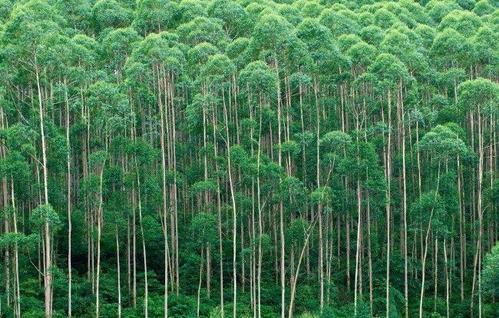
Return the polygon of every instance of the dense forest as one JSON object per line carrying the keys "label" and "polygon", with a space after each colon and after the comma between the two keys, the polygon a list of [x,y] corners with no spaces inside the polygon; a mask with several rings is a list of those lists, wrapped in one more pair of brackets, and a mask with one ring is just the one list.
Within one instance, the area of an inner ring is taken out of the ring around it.
{"label": "dense forest", "polygon": [[363,0],[0,0],[0,317],[387,317],[499,317],[499,181],[498,177],[499,51],[499,3],[494,0],[373,1]]}

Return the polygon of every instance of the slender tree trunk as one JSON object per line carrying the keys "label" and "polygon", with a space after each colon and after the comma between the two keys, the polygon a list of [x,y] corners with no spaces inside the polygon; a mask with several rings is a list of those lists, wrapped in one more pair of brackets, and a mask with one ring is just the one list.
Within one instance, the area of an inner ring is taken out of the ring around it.
{"label": "slender tree trunk", "polygon": [[446,287],[446,317],[449,318],[450,316],[450,282],[448,269],[448,265],[447,248],[446,240],[444,238],[444,257],[445,267]]}
{"label": "slender tree trunk", "polygon": [[160,138],[161,156],[162,178],[162,191],[163,225],[164,253],[164,318],[168,317],[168,271],[169,265],[168,254],[168,223],[167,191],[166,170],[166,158],[165,135],[165,108],[162,104],[160,80],[159,68],[156,66],[158,88],[157,86],[158,93],[157,100],[160,116]]}
{"label": "slender tree trunk", "polygon": [[[426,267],[426,261],[428,249],[430,232],[431,230],[431,225],[435,206],[437,202],[434,202],[432,206],[424,240],[424,250],[422,260],[422,271],[421,269],[422,274],[420,294],[419,309],[419,318],[423,318],[423,303],[425,283],[425,279],[426,275],[425,271]],[[437,178],[436,182],[437,182],[434,199],[436,201],[438,195],[440,178],[440,161],[438,167]]]}
{"label": "slender tree trunk", "polygon": [[[404,296],[405,318],[409,318],[409,299],[408,276],[408,259],[407,236],[407,187],[406,180],[407,182],[406,165],[406,158],[405,154],[406,150],[405,137],[405,113],[404,108],[403,97],[399,96],[400,100],[401,124],[402,165],[402,180],[403,196],[402,207],[403,229],[403,242],[404,264]],[[400,93],[398,94],[402,95],[402,87],[400,87]],[[400,82],[400,86],[402,85]]]}
{"label": "slender tree trunk", "polygon": [[[324,252],[323,231],[322,208],[322,204],[323,203],[319,202],[317,211],[318,215],[319,229],[319,265],[318,263],[319,269],[320,297],[320,312],[322,313],[324,305]],[[314,90],[316,117],[316,177],[317,187],[319,190],[321,186],[320,177],[320,107],[318,95],[318,85],[317,80],[318,79],[314,78]]]}
{"label": "slender tree trunk", "polygon": [[199,269],[199,281],[197,291],[197,309],[196,311],[197,317],[200,317],[200,300],[202,283],[202,279],[204,263],[204,248],[201,248],[201,259]]}
{"label": "slender tree trunk", "polygon": [[367,222],[368,244],[368,257],[369,279],[369,291],[370,309],[370,313],[372,317],[373,315],[373,280],[372,261],[371,240],[371,227],[370,206],[369,193],[367,193],[367,207],[366,211],[367,215]]}
{"label": "slender tree trunk", "polygon": [[[52,270],[51,236],[50,226],[48,218],[46,218],[44,226],[44,247],[45,251],[44,284],[45,318],[52,318]],[[43,173],[44,199],[44,204],[48,206],[49,204],[48,189],[48,178],[47,157],[46,152],[47,152],[44,122],[44,113],[42,97],[42,92],[40,82],[40,75],[37,60],[37,56],[35,52],[34,56],[36,80],[37,86],[38,96],[39,116],[40,132],[42,152],[42,169]]]}
{"label": "slender tree trunk", "polygon": [[141,186],[139,174],[139,170],[137,160],[135,157],[136,172],[137,190],[138,209],[139,215],[139,222],[141,234],[142,251],[143,255],[144,279],[144,318],[148,318],[148,283],[147,262],[147,258],[145,240],[145,233],[143,225],[142,209],[141,190],[140,188]]}
{"label": "slender tree trunk", "polygon": [[118,307],[118,318],[121,318],[122,310],[121,289],[121,282],[120,261],[120,255],[119,242],[118,227],[116,224],[115,236],[116,250],[116,254],[117,262],[116,260],[117,272],[117,277]]}
{"label": "slender tree trunk", "polygon": [[437,298],[438,288],[438,238],[436,234],[435,235],[434,255],[434,299],[433,303],[434,307],[433,311],[436,313]]}
{"label": "slender tree trunk", "polygon": [[236,243],[237,235],[237,215],[234,186],[232,174],[232,170],[230,150],[230,139],[228,126],[229,124],[226,104],[225,103],[225,99],[224,97],[223,106],[224,117],[226,129],[226,136],[227,158],[227,166],[229,181],[231,199],[232,207],[232,215],[233,221],[232,225],[233,235],[233,261],[232,259],[233,267],[233,317],[236,318],[237,316],[237,241]]}
{"label": "slender tree trunk", "polygon": [[[356,255],[354,283],[354,312],[355,318],[357,315],[357,301],[358,295],[359,273],[361,271],[360,258],[361,241],[362,209],[362,204],[361,187],[359,178],[358,176],[356,181],[357,203],[357,224],[356,247]],[[357,134],[356,141],[357,145],[356,150],[356,156],[357,166],[359,166],[359,137]],[[360,117],[356,116],[356,130],[359,131],[359,118]]]}
{"label": "slender tree trunk", "polygon": [[391,183],[391,131],[392,127],[391,120],[391,92],[389,89],[387,98],[388,100],[388,133],[386,155],[386,179],[387,183],[386,196],[386,226],[387,228],[386,255],[386,317],[389,318],[390,316],[390,263],[391,259],[390,255],[391,230],[390,231],[391,223],[391,202],[390,204],[391,196],[390,191]]}
{"label": "slender tree trunk", "polygon": [[292,285],[290,299],[290,303],[288,313],[288,318],[292,318],[293,316],[294,303],[296,291],[297,282],[301,264],[304,256],[305,251],[309,241],[310,236],[312,232],[313,226],[315,225],[315,221],[313,221],[307,230],[307,235],[302,248],[300,254],[297,266],[294,277],[292,279]]}
{"label": "slender tree trunk", "polygon": [[262,250],[262,239],[263,231],[262,206],[261,199],[260,176],[260,169],[261,147],[261,142],[262,120],[262,104],[260,99],[259,127],[258,149],[257,152],[257,195],[258,217],[258,232],[259,236],[258,241],[258,255],[257,278],[257,317],[260,318],[261,316],[261,284],[262,262],[262,257],[263,259]]}
{"label": "slender tree trunk", "polygon": [[66,115],[66,132],[67,154],[67,207],[68,229],[68,259],[67,263],[68,273],[68,317],[71,318],[72,316],[72,253],[72,218],[71,211],[72,213],[71,198],[71,157],[70,134],[70,112],[68,96],[68,88],[66,79],[64,79],[65,85],[65,93]]}
{"label": "slender tree trunk", "polygon": [[[279,203],[279,228],[280,250],[280,265],[279,269],[281,290],[281,318],[285,318],[286,305],[285,294],[285,285],[286,281],[285,274],[285,249],[284,226],[284,217],[283,204],[282,199]],[[275,49],[274,54],[275,71],[277,80],[276,83],[277,109],[278,129],[277,133],[278,137],[278,165],[282,168],[282,152],[281,148],[282,138],[281,140],[282,127],[281,118],[282,114],[281,105],[282,107],[281,92],[279,70],[279,63],[277,57],[276,58],[277,52]]]}
{"label": "slender tree trunk", "polygon": [[465,223],[464,206],[463,208],[462,192],[461,172],[460,159],[457,155],[457,183],[459,203],[459,210],[460,214],[459,216],[460,220],[459,224],[460,238],[460,291],[461,301],[464,301],[464,264],[466,256],[464,252],[466,242],[465,241],[464,233]]}
{"label": "slender tree trunk", "polygon": [[100,271],[101,261],[100,263],[101,257],[101,238],[103,215],[103,175],[105,163],[105,159],[101,168],[100,166],[99,179],[99,198],[97,212],[96,216],[97,222],[97,257],[96,280],[96,318],[100,317]]}
{"label": "slender tree trunk", "polygon": [[[14,243],[14,266],[15,288],[15,303],[14,301],[15,306],[14,310],[16,318],[21,318],[21,307],[20,286],[19,263],[19,252],[17,239]],[[15,202],[14,181],[11,176],[11,200],[13,219],[13,225],[14,235],[18,235],[17,218],[17,211]]]}
{"label": "slender tree trunk", "polygon": [[360,251],[361,247],[360,243],[361,239],[361,210],[362,212],[361,205],[361,192],[360,181],[361,180],[357,179],[357,216],[358,220],[357,225],[356,251],[356,264],[354,282],[354,314],[357,318],[357,310],[358,286],[359,272],[361,271],[360,262]]}

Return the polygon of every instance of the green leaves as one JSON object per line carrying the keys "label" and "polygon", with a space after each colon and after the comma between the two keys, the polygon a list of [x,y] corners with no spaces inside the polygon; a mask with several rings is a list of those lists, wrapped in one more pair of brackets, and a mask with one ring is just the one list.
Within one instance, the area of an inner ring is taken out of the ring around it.
{"label": "green leaves", "polygon": [[33,210],[30,219],[31,223],[37,228],[41,229],[47,223],[54,231],[58,229],[62,224],[58,214],[50,204],[43,204],[45,205],[40,205]]}
{"label": "green leaves", "polygon": [[333,194],[331,189],[329,186],[326,186],[315,189],[310,195],[310,198],[312,203],[317,204],[322,204],[324,205],[330,203],[332,199]]}
{"label": "green leaves", "polygon": [[438,125],[425,134],[421,140],[418,146],[420,150],[427,151],[431,153],[438,158],[447,158],[458,155],[462,155],[466,154],[467,148],[464,142],[459,138],[458,134],[453,131],[449,127],[442,125]]}
{"label": "green leaves", "polygon": [[153,32],[159,32],[171,26],[178,14],[178,5],[176,2],[165,0],[139,0],[137,3],[136,8],[134,12],[135,16],[132,25],[143,35]]}
{"label": "green leaves", "polygon": [[321,147],[323,147],[326,153],[337,153],[341,151],[352,142],[352,138],[347,134],[341,131],[331,131],[324,134],[320,140]]}
{"label": "green leaves", "polygon": [[373,63],[369,66],[368,71],[373,77],[374,75],[377,81],[375,85],[383,89],[392,89],[401,82],[409,81],[409,74],[405,65],[395,56],[387,53],[383,53],[378,55]]}
{"label": "green leaves", "polygon": [[195,183],[191,186],[190,190],[192,194],[196,194],[201,193],[206,191],[210,191],[214,193],[217,192],[218,187],[217,186],[216,182],[212,180],[208,180],[204,181],[199,181]]}
{"label": "green leaves", "polygon": [[201,246],[208,244],[214,245],[216,241],[217,237],[216,224],[216,217],[214,214],[206,213],[199,213],[194,216],[191,222],[190,227],[191,231],[194,236],[194,240]]}
{"label": "green leaves", "polygon": [[247,89],[249,93],[263,94],[263,96],[267,96],[274,93],[276,88],[276,74],[268,66],[268,65],[260,61],[256,61],[248,64],[240,73],[239,77],[243,88]]}
{"label": "green leaves", "polygon": [[97,0],[92,8],[92,12],[93,18],[95,22],[97,31],[100,32],[108,28],[120,28],[125,27],[131,22],[132,18],[132,13],[129,9],[125,8],[119,4],[116,0]]}
{"label": "green leaves", "polygon": [[458,86],[459,95],[459,99],[462,109],[466,111],[472,111],[476,110],[480,112],[488,109],[493,112],[497,112],[497,108],[499,104],[499,85],[487,79],[479,78],[480,79],[471,80],[464,82]]}
{"label": "green leaves", "polygon": [[210,86],[220,84],[229,80],[232,74],[233,75],[235,71],[235,67],[231,60],[225,55],[221,54],[216,54],[209,57],[207,62],[201,70],[201,76]]}
{"label": "green leaves", "polygon": [[489,295],[497,297],[499,294],[499,244],[496,244],[489,253],[485,256],[483,268],[482,277],[483,282],[482,282],[485,292]]}
{"label": "green leaves", "polygon": [[248,23],[249,19],[246,12],[243,7],[239,4],[233,1],[227,0],[213,0],[208,7],[208,14],[212,17],[223,21],[223,25],[224,29],[228,35],[232,38],[236,38],[241,35],[248,32],[246,31],[251,27]]}
{"label": "green leaves", "polygon": [[192,45],[198,44],[203,42],[207,42],[216,45],[223,45],[226,40],[226,36],[223,30],[222,25],[218,19],[212,19],[204,17],[197,17],[192,20],[178,27],[177,31],[181,39],[186,43]]}
{"label": "green leaves", "polygon": [[88,90],[88,104],[92,109],[97,118],[96,122],[99,128],[104,128],[107,134],[111,134],[117,132],[122,132],[129,124],[133,122],[133,117],[130,109],[129,108],[129,102],[127,96],[121,92],[115,84],[103,81],[98,81],[90,86]]}

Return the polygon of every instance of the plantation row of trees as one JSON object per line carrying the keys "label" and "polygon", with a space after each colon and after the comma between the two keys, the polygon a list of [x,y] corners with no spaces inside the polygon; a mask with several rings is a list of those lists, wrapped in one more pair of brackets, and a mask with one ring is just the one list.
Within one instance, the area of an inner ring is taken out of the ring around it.
{"label": "plantation row of trees", "polygon": [[1,258],[0,317],[480,317],[499,316],[499,246],[499,185],[497,167],[499,86],[498,79],[499,12],[495,0],[453,0],[409,1],[259,0],[0,0],[0,242]]}

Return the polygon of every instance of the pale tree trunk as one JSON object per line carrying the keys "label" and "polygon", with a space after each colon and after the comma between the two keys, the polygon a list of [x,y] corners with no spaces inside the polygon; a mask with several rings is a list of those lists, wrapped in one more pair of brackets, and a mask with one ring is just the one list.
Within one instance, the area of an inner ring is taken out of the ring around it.
{"label": "pale tree trunk", "polygon": [[451,316],[449,315],[450,309],[449,299],[450,297],[450,281],[449,276],[448,267],[447,248],[446,241],[444,238],[444,259],[445,267],[446,287],[446,317],[448,318]]}
{"label": "pale tree trunk", "polygon": [[292,285],[290,299],[290,303],[288,311],[288,318],[292,318],[293,316],[294,302],[295,298],[297,281],[300,269],[301,264],[304,256],[305,250],[306,250],[313,227],[315,225],[315,221],[313,221],[307,230],[307,235],[303,246],[301,250],[296,270],[293,278],[292,279]]}
{"label": "pale tree trunk", "polygon": [[143,226],[142,210],[141,191],[140,186],[141,188],[137,159],[135,158],[136,171],[137,175],[136,182],[137,180],[137,197],[138,203],[139,221],[141,233],[141,238],[143,258],[144,274],[144,318],[148,318],[148,285],[147,262],[147,258],[145,240],[145,234]]}
{"label": "pale tree trunk", "polygon": [[158,108],[160,115],[160,138],[161,156],[162,178],[162,190],[163,226],[164,250],[164,318],[168,317],[168,266],[168,236],[167,229],[168,227],[167,222],[168,218],[167,197],[166,166],[166,158],[165,135],[165,110],[162,104],[162,99],[160,94],[161,90],[160,81],[159,68],[156,67],[158,88],[158,94],[157,98]]}
{"label": "pale tree trunk", "polygon": [[357,291],[359,275],[359,271],[361,271],[360,258],[360,251],[361,247],[360,243],[361,239],[361,210],[362,212],[361,205],[361,193],[360,180],[357,179],[357,209],[358,217],[357,228],[356,251],[356,262],[354,282],[354,312],[355,318],[357,315],[357,311],[358,291]]}
{"label": "pale tree trunk", "polygon": [[[100,265],[101,255],[101,238],[103,215],[103,174],[105,163],[105,159],[99,173],[99,201],[98,205],[96,219],[97,217],[97,258],[96,281],[96,317],[98,318],[100,314],[100,269],[101,263]],[[106,143],[107,146],[107,140]]]}
{"label": "pale tree trunk", "polygon": [[173,242],[174,246],[175,254],[175,267],[176,289],[176,293],[178,297],[179,293],[180,283],[179,262],[179,258],[178,225],[178,213],[177,190],[177,180],[176,147],[176,122],[175,111],[173,103],[174,97],[174,80],[173,76],[170,76],[171,80],[171,83],[168,83],[168,94],[170,103],[171,115],[171,140],[172,154],[173,176],[172,195],[173,207],[173,231],[175,234]]}
{"label": "pale tree trunk", "polygon": [[[359,271],[361,271],[360,259],[361,239],[361,229],[362,219],[361,215],[362,211],[362,204],[361,187],[359,178],[358,176],[356,181],[357,187],[356,191],[357,193],[357,224],[356,247],[356,255],[354,283],[354,315],[357,316],[357,305],[358,293],[359,275]],[[358,134],[356,139],[357,145],[356,149],[357,153],[356,156],[357,161],[357,165],[359,165],[359,139]],[[356,130],[359,131],[359,119],[356,115]]]}
{"label": "pale tree trunk", "polygon": [[462,193],[461,169],[459,156],[457,156],[457,185],[458,191],[460,220],[459,224],[460,238],[460,291],[461,301],[464,301],[464,270],[465,272],[464,260],[466,256],[464,252],[465,247],[464,247],[466,243],[464,235],[465,223],[466,218],[465,217],[463,204]]}
{"label": "pale tree trunk", "polygon": [[[4,258],[5,278],[5,284],[6,304],[9,308],[11,303],[10,295],[11,297],[10,287],[11,283],[10,278],[10,247],[5,248]],[[5,177],[2,180],[2,202],[4,207],[7,207],[9,201],[8,196],[7,181]],[[10,228],[9,220],[6,216],[4,219],[4,233],[10,233]]]}
{"label": "pale tree trunk", "polygon": [[[16,239],[14,242],[13,260],[14,264],[14,296],[13,300],[14,306],[14,314],[16,318],[21,318],[20,301],[19,258],[18,247],[18,242]],[[12,210],[12,226],[14,235],[17,235],[18,231],[17,224],[17,212],[15,202],[14,181],[12,175],[10,178],[10,203]],[[7,307],[10,303],[10,257],[10,246],[5,247],[5,277],[6,286],[5,290],[7,301]],[[2,181],[3,193],[3,208],[7,209],[9,203],[8,200],[8,181],[6,177],[3,177]],[[4,114],[4,109],[0,107],[0,127],[5,130],[8,126],[7,120]],[[0,155],[3,160],[5,160],[7,153],[7,149],[4,145],[0,145]],[[6,213],[4,220],[4,227],[5,225],[4,233],[9,233],[9,220]],[[0,317],[1,315],[1,309],[0,311]]]}
{"label": "pale tree trunk", "polygon": [[[319,256],[319,272],[320,294],[320,312],[322,313],[324,305],[324,252],[323,248],[324,244],[323,239],[323,231],[322,208],[322,204],[323,203],[319,202],[318,207],[318,212],[319,242]],[[317,188],[319,189],[321,185],[320,180],[320,108],[318,96],[318,86],[316,78],[314,78],[314,88],[313,86],[315,100],[316,116],[316,176]]]}
{"label": "pale tree trunk", "polygon": [[[431,228],[431,224],[435,207],[436,201],[432,206],[424,240],[424,250],[422,260],[422,271],[421,269],[422,275],[420,292],[419,309],[419,318],[423,318],[423,305],[424,291],[426,272],[425,274],[426,264],[427,253],[428,251],[429,239]],[[435,181],[437,182],[434,199],[436,200],[438,195],[440,178],[440,161],[438,164],[437,180]]]}
{"label": "pale tree trunk", "polygon": [[[222,221],[222,214],[220,186],[219,169],[218,164],[215,160],[215,167],[217,186],[217,223],[219,243],[218,245],[219,249],[219,269],[220,291],[220,302],[221,318],[224,318],[225,313],[224,308],[224,283],[223,260],[223,244]],[[218,155],[218,148],[216,143],[214,143],[214,157],[216,158]],[[206,140],[206,131],[204,127],[204,140]],[[216,123],[214,123],[214,129],[213,133],[215,136]],[[207,172],[205,172],[205,178],[207,178]],[[206,141],[204,141],[205,149],[206,147]],[[204,108],[203,111],[203,116],[205,116],[204,113]],[[206,168],[206,162],[205,165]]]}
{"label": "pale tree trunk", "polygon": [[258,232],[259,236],[258,243],[258,255],[257,278],[257,317],[260,318],[261,316],[261,283],[262,261],[263,256],[262,253],[262,240],[263,230],[262,209],[263,209],[261,201],[260,175],[260,168],[261,146],[261,141],[262,119],[262,104],[260,98],[259,126],[259,136],[258,140],[257,161],[257,196],[258,218]]}
{"label": "pale tree trunk", "polygon": [[479,225],[478,236],[476,244],[476,248],[474,265],[471,298],[471,314],[473,317],[473,309],[475,285],[478,279],[478,317],[481,318],[482,314],[482,306],[481,283],[481,267],[482,249],[483,227],[482,195],[483,177],[483,165],[484,159],[482,122],[480,112],[480,108],[477,115],[478,129],[478,151],[479,153],[477,191],[477,209]]}
{"label": "pale tree trunk", "polygon": [[233,180],[232,173],[232,169],[230,151],[230,139],[228,126],[229,120],[228,122],[227,108],[225,102],[225,97],[223,97],[223,108],[226,132],[227,161],[227,166],[229,182],[231,199],[232,207],[232,216],[233,220],[232,224],[233,236],[233,257],[232,261],[233,265],[233,317],[236,318],[237,316],[237,241],[236,243],[237,235],[237,214]]}
{"label": "pale tree trunk", "polygon": [[433,303],[434,307],[433,311],[436,312],[437,295],[438,289],[438,239],[437,234],[435,234],[435,238],[434,255],[434,301]]}
{"label": "pale tree trunk", "polygon": [[391,202],[390,204],[391,196],[390,192],[391,180],[391,117],[391,92],[389,89],[387,98],[388,100],[388,108],[387,112],[388,118],[388,136],[386,154],[386,179],[387,183],[386,198],[386,220],[387,234],[386,251],[387,249],[386,258],[386,317],[389,318],[390,316],[390,256],[391,229],[390,231],[391,223]]}
{"label": "pale tree trunk", "polygon": [[[15,240],[14,247],[14,266],[15,288],[15,295],[14,310],[16,318],[21,318],[21,310],[20,303],[21,299],[20,294],[20,286],[19,263],[19,259],[18,244]],[[16,236],[18,232],[17,221],[17,214],[15,202],[14,181],[11,176],[11,201],[13,217],[13,227],[14,233]]]}
{"label": "pale tree trunk", "polygon": [[116,254],[117,262],[116,260],[117,272],[117,279],[118,299],[118,318],[121,318],[122,311],[121,290],[121,282],[120,261],[120,257],[119,242],[118,227],[116,224],[115,236],[116,250]]}
{"label": "pale tree trunk", "polygon": [[[44,260],[45,264],[44,271],[44,292],[45,314],[46,318],[52,318],[52,275],[51,268],[52,264],[51,241],[51,234],[49,220],[46,218],[44,228]],[[39,116],[40,132],[42,152],[42,168],[43,174],[44,196],[43,195],[45,205],[49,206],[48,187],[48,176],[47,159],[46,150],[47,152],[46,144],[44,122],[44,114],[42,96],[42,92],[40,84],[40,77],[36,53],[34,55],[36,80],[37,86],[38,96]]]}
{"label": "pale tree trunk", "polygon": [[199,269],[199,281],[197,291],[197,306],[196,313],[197,317],[200,317],[200,298],[201,294],[202,280],[204,261],[204,248],[201,248],[201,259]]}
{"label": "pale tree trunk", "polygon": [[369,291],[370,309],[370,313],[372,317],[373,315],[373,283],[372,262],[371,240],[371,225],[370,210],[370,206],[369,193],[367,193],[367,207],[366,211],[367,215],[367,223],[368,245],[368,257],[369,279]]}
{"label": "pale tree trunk", "polygon": [[66,119],[66,132],[67,154],[67,207],[68,229],[68,259],[67,263],[68,275],[68,318],[72,316],[72,253],[72,219],[71,212],[72,214],[71,197],[71,158],[70,135],[70,111],[69,106],[67,81],[64,78],[65,88]]}
{"label": "pale tree trunk", "polygon": [[[285,249],[284,226],[284,217],[283,204],[282,199],[279,203],[279,222],[280,244],[280,267],[279,271],[280,275],[281,293],[281,318],[285,318],[286,301],[285,300],[285,285],[286,281],[285,274]],[[280,167],[282,167],[281,132],[281,103],[282,105],[281,97],[281,93],[279,73],[279,68],[278,59],[274,57],[275,65],[276,79],[277,77],[276,85],[277,101],[278,133],[278,142],[279,146],[278,151],[278,163]]]}
{"label": "pale tree trunk", "polygon": [[[405,138],[405,116],[403,100],[402,96],[399,96],[400,100],[401,124],[401,133],[402,155],[402,177],[403,199],[402,206],[403,228],[403,242],[404,264],[404,296],[405,318],[409,318],[409,311],[408,278],[408,259],[407,236],[407,188],[406,181],[407,177],[406,172],[406,160],[405,153],[406,149]],[[400,95],[402,95],[402,90],[400,86]]]}

